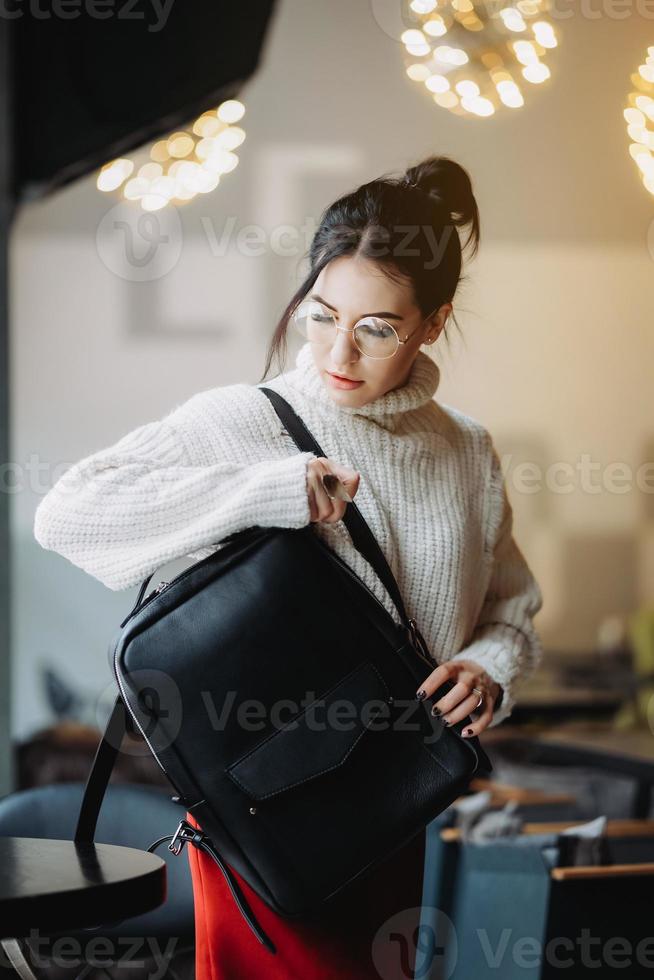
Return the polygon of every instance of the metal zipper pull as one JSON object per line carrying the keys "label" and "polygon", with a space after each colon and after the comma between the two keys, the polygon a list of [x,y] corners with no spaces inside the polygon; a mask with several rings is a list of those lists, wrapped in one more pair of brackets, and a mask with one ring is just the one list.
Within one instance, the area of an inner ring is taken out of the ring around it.
{"label": "metal zipper pull", "polygon": [[408,625],[412,643],[417,652],[433,667],[433,662],[430,656],[428,648],[422,635],[418,628],[417,623],[414,619],[408,619]]}
{"label": "metal zipper pull", "polygon": [[165,581],[160,581],[158,585],[146,595],[141,604],[140,609],[147,602],[154,597],[165,590],[171,582]]}

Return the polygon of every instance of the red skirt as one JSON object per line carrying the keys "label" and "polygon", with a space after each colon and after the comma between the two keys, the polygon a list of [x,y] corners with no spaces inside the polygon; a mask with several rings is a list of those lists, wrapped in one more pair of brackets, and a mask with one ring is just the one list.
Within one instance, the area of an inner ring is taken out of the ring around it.
{"label": "red skirt", "polygon": [[[191,845],[186,847],[191,869],[195,908],[196,980],[252,980],[255,976],[273,980],[408,980],[413,977],[422,895],[425,835],[423,831],[368,875],[350,885],[309,922],[286,919],[271,910],[241,876],[231,868],[255,916],[276,947],[276,954],[271,954],[258,940],[240,913],[220,869],[209,855]],[[185,817],[194,827],[199,825],[188,812]]]}

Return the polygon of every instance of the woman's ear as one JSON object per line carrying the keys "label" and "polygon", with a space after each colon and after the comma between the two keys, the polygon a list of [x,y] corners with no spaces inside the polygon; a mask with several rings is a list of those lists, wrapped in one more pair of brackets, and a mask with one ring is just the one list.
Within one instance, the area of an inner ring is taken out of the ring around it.
{"label": "woman's ear", "polygon": [[428,319],[428,329],[424,343],[431,344],[437,340],[446,323],[449,316],[453,308],[451,303],[445,303]]}

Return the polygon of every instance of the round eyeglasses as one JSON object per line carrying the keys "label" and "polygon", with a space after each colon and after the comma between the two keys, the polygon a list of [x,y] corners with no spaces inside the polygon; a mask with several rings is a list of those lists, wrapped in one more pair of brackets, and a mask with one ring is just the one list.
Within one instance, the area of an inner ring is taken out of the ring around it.
{"label": "round eyeglasses", "polygon": [[311,300],[300,303],[291,318],[298,332],[312,343],[325,344],[333,344],[337,330],[352,332],[355,345],[360,352],[368,357],[376,359],[384,359],[392,357],[397,351],[400,345],[406,344],[422,325],[421,323],[405,340],[400,339],[393,325],[386,320],[373,316],[364,317],[355,324],[353,328],[345,328],[338,325],[334,314],[317,301]]}

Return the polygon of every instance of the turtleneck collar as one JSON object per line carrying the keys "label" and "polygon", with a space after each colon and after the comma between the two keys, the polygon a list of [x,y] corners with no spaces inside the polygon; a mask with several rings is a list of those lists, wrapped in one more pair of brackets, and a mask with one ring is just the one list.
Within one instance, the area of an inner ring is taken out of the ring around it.
{"label": "turtleneck collar", "polygon": [[432,400],[440,382],[440,370],[436,362],[420,349],[416,355],[408,378],[403,386],[391,390],[361,406],[343,406],[336,403],[330,396],[314,362],[310,342],[306,341],[300,349],[296,357],[295,368],[280,375],[278,379],[320,406],[321,410],[337,418],[343,415],[364,416],[391,430],[395,428],[399,418],[403,413],[420,408]]}

